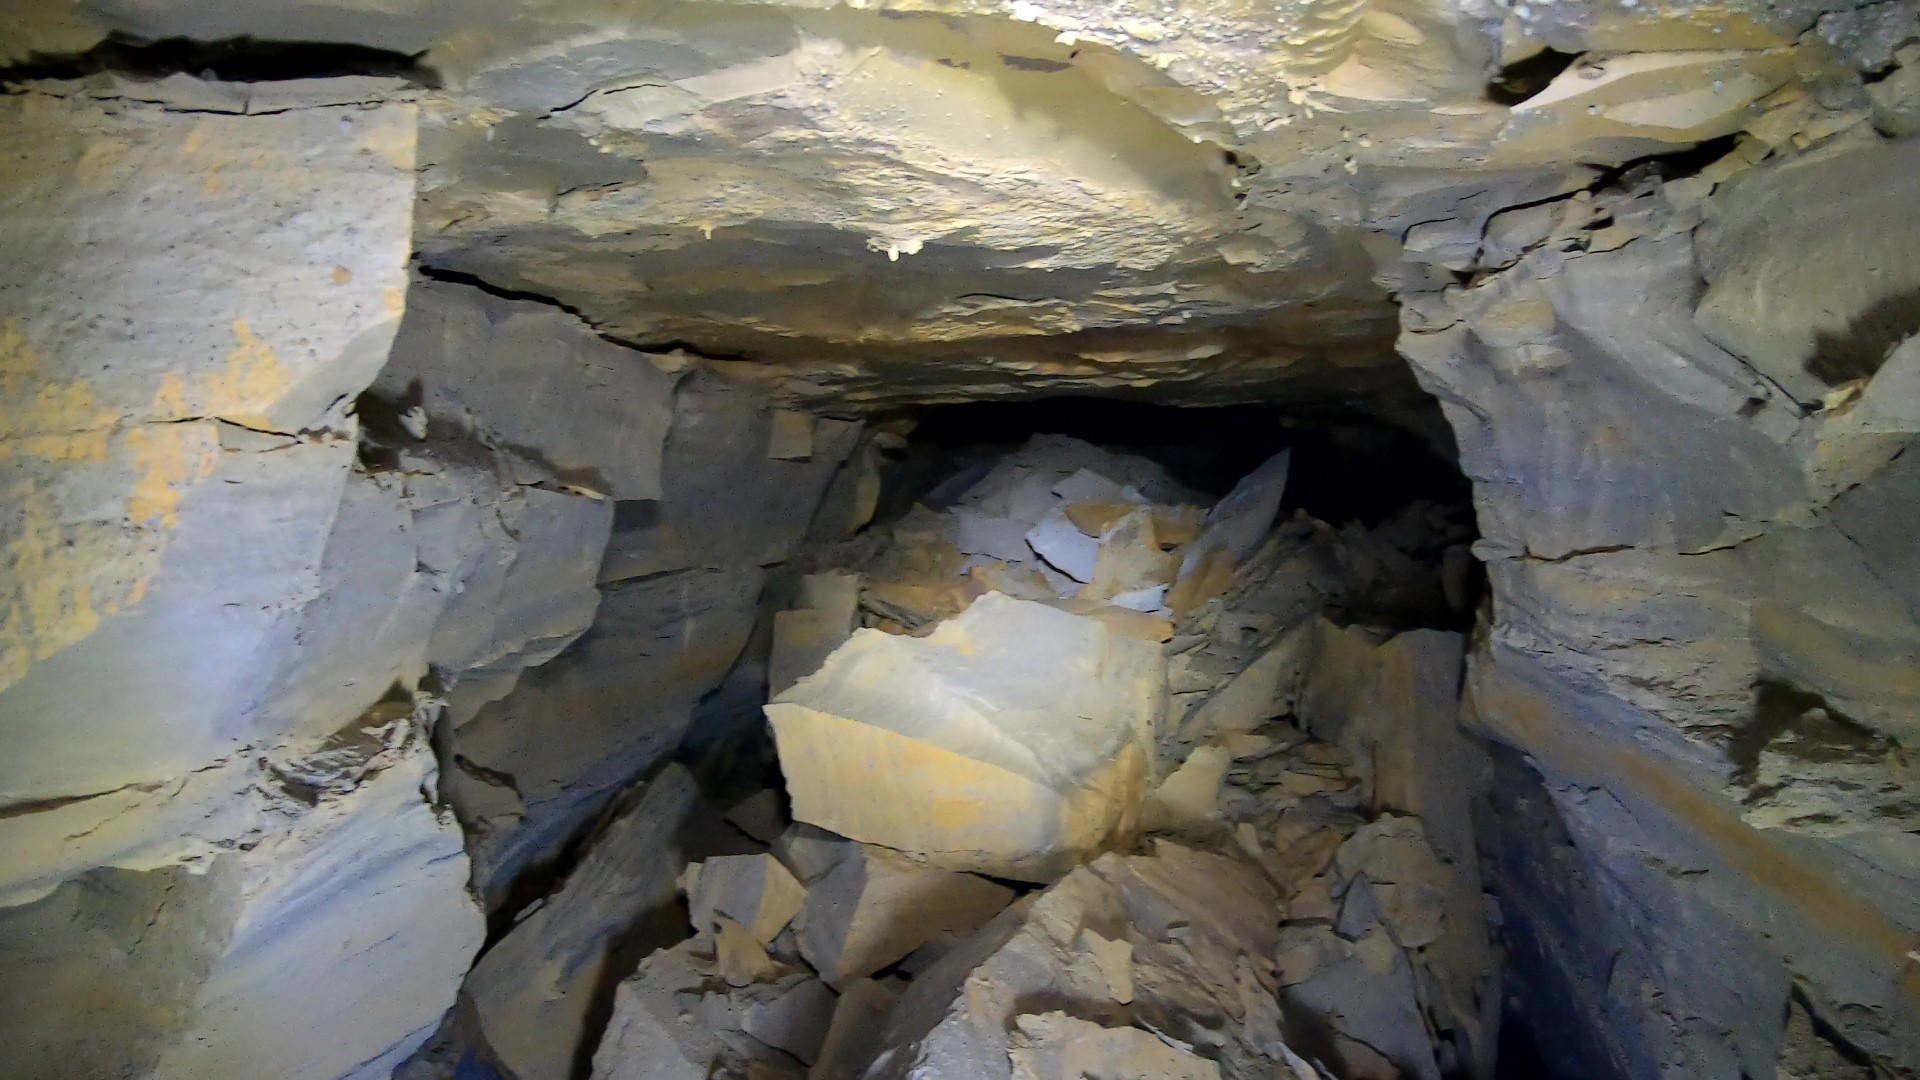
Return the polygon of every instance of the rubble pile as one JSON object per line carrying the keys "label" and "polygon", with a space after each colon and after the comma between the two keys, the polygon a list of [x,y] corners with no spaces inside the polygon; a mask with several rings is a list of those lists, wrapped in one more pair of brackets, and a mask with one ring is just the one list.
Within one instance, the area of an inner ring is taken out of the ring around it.
{"label": "rubble pile", "polygon": [[699,861],[680,876],[693,936],[647,956],[618,988],[592,1074],[620,1080],[1022,1080],[1428,1078],[1490,1075],[1498,986],[1471,842],[1454,799],[1405,763],[1454,750],[1459,636],[1427,630],[1390,637],[1325,620],[1362,590],[1403,612],[1446,611],[1445,552],[1464,539],[1446,515],[1417,507],[1374,529],[1334,529],[1301,515],[1275,528],[1287,456],[1270,459],[1210,510],[1152,463],[1043,435],[1015,454],[929,494],[866,564],[804,579],[794,609],[775,622],[771,721],[789,800],[761,791],[729,812],[766,850]]}

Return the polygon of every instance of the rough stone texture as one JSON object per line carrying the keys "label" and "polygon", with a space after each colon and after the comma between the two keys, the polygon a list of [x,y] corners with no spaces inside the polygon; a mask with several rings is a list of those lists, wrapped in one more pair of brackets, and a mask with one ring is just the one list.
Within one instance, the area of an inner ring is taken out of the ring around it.
{"label": "rough stone texture", "polygon": [[722,976],[713,940],[697,936],[647,957],[633,976],[619,984],[606,1034],[591,1058],[594,1080],[702,1080],[714,1076],[802,1076],[798,1071],[760,1073],[754,1066],[772,1069],[783,1063],[784,1055],[749,1032],[757,1026],[766,1035],[767,1010],[816,981],[794,971],[743,989],[729,986]]}
{"label": "rough stone texture", "polygon": [[799,951],[830,985],[843,987],[895,963],[919,946],[946,934],[964,934],[979,927],[1012,902],[1014,894],[1007,887],[967,874],[915,865],[884,849],[854,845],[829,871],[809,882],[798,926]]}
{"label": "rough stone texture", "polygon": [[524,479],[557,481],[619,500],[660,499],[662,455],[673,415],[673,389],[686,367],[682,360],[637,352],[596,337],[577,317],[550,306],[495,298],[471,287],[416,280],[408,298],[408,313],[375,389],[400,408],[423,408],[430,431],[444,424],[482,434],[488,442],[520,453],[534,469]]}
{"label": "rough stone texture", "polygon": [[[1495,800],[1549,800],[1551,827],[1511,814],[1489,815],[1497,892],[1513,898],[1521,987],[1550,1005],[1556,1031],[1582,1010],[1587,1030],[1560,1043],[1570,1060],[1594,1050],[1612,1075],[1770,1073],[1779,1057],[1790,986],[1858,1053],[1909,1072],[1920,1056],[1912,947],[1920,931],[1913,767],[1895,748],[1912,738],[1920,635],[1910,580],[1912,453],[1908,347],[1881,359],[1911,305],[1874,308],[1911,260],[1844,259],[1911,231],[1911,217],[1878,209],[1881,187],[1837,180],[1910,154],[1869,134],[1838,140],[1783,164],[1746,165],[1735,183],[1639,181],[1563,218],[1557,236],[1466,290],[1410,299],[1402,348],[1449,412],[1475,492],[1495,603],[1489,639],[1470,660],[1472,715],[1484,731],[1530,755],[1547,784],[1540,796],[1507,769]],[[1809,411],[1790,390],[1828,385],[1810,370],[1837,317],[1851,320],[1835,347],[1875,357]],[[1826,301],[1773,300],[1786,272],[1826,258],[1811,288]],[[1826,227],[1800,234],[1784,225],[1817,176]],[[1711,288],[1700,289],[1692,234],[1703,190],[1709,229],[1700,232]],[[1570,843],[1540,866],[1526,864],[1558,832]],[[1660,1006],[1621,1015],[1601,1000],[1654,1000]]]}
{"label": "rough stone texture", "polygon": [[5,913],[9,999],[32,994],[34,1026],[6,1039],[0,1069],[18,1077],[92,1075],[202,1076],[260,1071],[286,1077],[381,1076],[432,1032],[483,933],[456,827],[435,801],[437,767],[424,732],[436,709],[407,695],[373,709],[424,647],[432,608],[410,605],[400,653],[334,678],[354,657],[318,646],[389,564],[343,565],[340,535],[382,512],[354,465],[356,424],[346,408],[383,363],[404,305],[414,166],[414,111],[397,84],[365,78],[282,84],[255,90],[176,77],[160,83],[41,84],[0,101],[0,235],[17,255],[0,274],[0,442],[9,510],[0,531],[11,569],[0,604],[0,726],[11,749],[0,776],[7,861],[0,897],[30,906]]}
{"label": "rough stone texture", "polygon": [[[1058,1011],[1111,1028],[1144,1027],[1198,1048],[1218,1063],[1220,1077],[1271,1077],[1287,1055],[1280,1034],[1271,956],[1275,943],[1273,915],[1279,901],[1258,871],[1244,863],[1163,843],[1150,856],[1107,855],[1073,872],[1042,893],[1013,907],[915,979],[889,1018],[872,1060],[857,1074],[873,1080],[911,1076],[943,1080],[1008,1078],[1029,1054],[1009,1055],[1021,1016]],[[1083,931],[1130,944],[1133,993],[1125,1004],[1116,1000],[1100,955]]]}
{"label": "rough stone texture", "polygon": [[[790,559],[804,538],[860,436],[860,424],[823,418],[814,425],[814,453],[805,461],[774,460],[766,454],[772,439],[773,413],[766,387],[721,365],[704,365],[683,377],[674,400],[674,412],[663,463],[663,491],[660,500],[622,503],[603,566],[602,581],[611,582],[682,569],[756,567]],[[842,523],[850,517],[840,505]]]}
{"label": "rough stone texture", "polygon": [[[39,807],[63,810],[57,836],[80,834],[155,798],[135,791],[278,742],[292,732],[261,715],[259,696],[281,658],[275,637],[318,591],[321,557],[353,455],[353,425],[339,409],[379,369],[402,309],[412,187],[413,109],[401,103],[369,109],[331,103],[397,88],[352,81],[313,84],[274,115],[243,116],[244,99],[198,112],[174,111],[173,98],[199,108],[205,84],[179,79],[126,90],[50,83],[0,101],[6,193],[0,235],[17,254],[0,280],[0,364],[8,512],[0,536],[11,572],[0,607],[0,712],[13,753],[0,770],[0,802],[9,807],[7,893],[22,900],[59,882],[61,852],[34,853]],[[135,853],[146,829],[117,827],[82,862],[164,864],[184,851]],[[314,721],[306,734],[329,735],[358,708]],[[167,200],[172,213],[151,213],[152,199]]]}
{"label": "rough stone texture", "polygon": [[941,867],[1044,881],[1130,831],[1137,819],[1164,702],[1164,665],[1153,645],[1116,634],[1099,622],[993,592],[922,639],[901,638],[870,629],[859,630],[822,668],[767,706],[797,818],[861,841],[894,847]]}
{"label": "rough stone texture", "polygon": [[473,1003],[483,1035],[497,1058],[520,1080],[564,1080],[574,1074],[575,1063],[594,1052],[590,1015],[625,956],[670,942],[682,916],[673,909],[677,877],[687,858],[682,839],[701,803],[693,779],[685,770],[674,765],[651,781],[593,842],[585,858],[556,893],[485,953],[468,977],[461,992]]}
{"label": "rough stone texture", "polygon": [[749,640],[763,580],[757,567],[728,570],[697,569],[603,586],[599,614],[592,627],[564,656],[524,677],[509,695],[482,707],[453,733],[454,760],[450,794],[472,835],[476,885],[490,904],[500,903],[516,874],[552,859],[622,787],[674,749],[688,729],[700,698],[719,686]]}

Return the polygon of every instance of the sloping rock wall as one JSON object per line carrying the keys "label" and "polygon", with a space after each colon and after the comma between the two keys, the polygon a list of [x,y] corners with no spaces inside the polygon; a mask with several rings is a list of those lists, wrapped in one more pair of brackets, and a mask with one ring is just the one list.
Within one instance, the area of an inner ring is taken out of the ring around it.
{"label": "sloping rock wall", "polygon": [[0,723],[9,751],[0,772],[4,973],[8,1075],[378,1075],[432,1030],[481,936],[457,826],[435,798],[437,764],[425,736],[434,706],[404,694],[369,713],[393,685],[389,671],[334,684],[303,665],[337,662],[299,647],[382,569],[342,564],[337,547],[368,506],[352,479],[357,428],[348,406],[383,363],[403,308],[413,189],[415,111],[398,85],[361,78],[238,88],[177,77],[159,84],[39,84],[0,100],[0,236],[15,255],[0,272],[0,442],[8,508],[0,530],[9,566],[0,653]]}
{"label": "sloping rock wall", "polygon": [[[1919,267],[1912,215],[1889,211],[1879,177],[1920,165],[1920,145],[1857,131],[1824,147],[1742,171],[1754,155],[1740,152],[1699,178],[1664,183],[1648,172],[1559,208],[1560,225],[1504,268],[1487,268],[1468,287],[1408,296],[1401,347],[1452,420],[1476,497],[1494,602],[1491,631],[1470,658],[1469,716],[1538,767],[1543,789],[1516,788],[1526,769],[1504,769],[1503,803],[1546,802],[1559,821],[1549,829],[1521,814],[1491,815],[1496,892],[1510,893],[1534,962],[1519,969],[1544,999],[1577,997],[1592,1026],[1565,1051],[1601,1045],[1615,1075],[1769,1075],[1781,1057],[1789,997],[1796,995],[1848,1051],[1909,1072],[1919,1060],[1919,778],[1904,748],[1916,737],[1920,611],[1913,589],[1915,343],[1889,350],[1920,324],[1905,296]],[[1549,852],[1553,831],[1563,829],[1571,850]],[[1818,214],[1800,213],[1817,188]]]}

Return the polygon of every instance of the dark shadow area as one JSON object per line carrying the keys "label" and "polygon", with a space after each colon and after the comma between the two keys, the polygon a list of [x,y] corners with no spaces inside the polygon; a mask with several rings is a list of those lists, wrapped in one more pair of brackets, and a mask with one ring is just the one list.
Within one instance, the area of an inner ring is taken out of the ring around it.
{"label": "dark shadow area", "polygon": [[1467,504],[1472,490],[1457,466],[1402,429],[1367,419],[1297,421],[1269,404],[1189,408],[1138,401],[1087,397],[1061,397],[1026,401],[984,402],[932,407],[916,414],[899,486],[908,501],[972,468],[990,467],[990,460],[1043,433],[1065,435],[1160,462],[1178,481],[1216,498],[1276,452],[1293,450],[1282,514],[1298,509],[1336,526],[1355,521],[1372,527],[1412,501]]}
{"label": "dark shadow area", "polygon": [[1496,1076],[1500,1080],[1613,1080],[1658,1074],[1657,1053],[1643,1041],[1639,1005],[1612,995],[1613,985],[1633,985],[1652,971],[1633,930],[1634,914],[1622,909],[1575,842],[1543,778],[1524,753],[1493,742],[1488,747],[1492,767],[1488,786],[1474,807],[1474,830],[1486,889],[1500,904],[1499,936],[1504,952],[1502,1020]]}
{"label": "dark shadow area", "polygon": [[0,69],[0,82],[42,79],[63,80],[108,73],[155,79],[177,74],[230,82],[267,82],[349,76],[393,77],[427,89],[440,87],[439,75],[422,64],[420,56],[357,45],[323,42],[269,41],[247,38],[201,41],[179,38],[142,42],[118,33],[83,53],[61,56],[35,56],[25,62]]}
{"label": "dark shadow area", "polygon": [[1545,49],[1532,56],[1501,68],[1487,83],[1486,96],[1489,101],[1510,107],[1520,104],[1542,92],[1557,77],[1576,61],[1580,54],[1567,53],[1552,49]]}
{"label": "dark shadow area", "polygon": [[1920,332],[1920,289],[1882,297],[1852,321],[1843,334],[1817,333],[1814,355],[1807,361],[1806,370],[1831,388],[1856,380],[1872,378],[1879,370],[1892,350],[1907,338]]}

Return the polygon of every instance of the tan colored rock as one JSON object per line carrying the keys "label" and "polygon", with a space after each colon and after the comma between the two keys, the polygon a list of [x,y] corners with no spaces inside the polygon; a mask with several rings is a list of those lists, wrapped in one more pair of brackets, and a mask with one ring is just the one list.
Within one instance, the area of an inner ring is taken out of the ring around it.
{"label": "tan colored rock", "polygon": [[688,894],[689,908],[696,933],[710,932],[719,916],[739,922],[763,945],[770,945],[800,909],[805,899],[806,889],[785,866],[768,853],[716,857],[690,867]]}
{"label": "tan colored rock", "polygon": [[767,457],[777,460],[803,461],[810,459],[813,453],[814,418],[806,413],[783,409],[773,411]]}
{"label": "tan colored rock", "polygon": [[1181,766],[1165,779],[1153,793],[1147,815],[1147,827],[1179,829],[1201,824],[1216,816],[1216,806],[1224,777],[1232,758],[1223,747],[1206,746],[1195,749]]}
{"label": "tan colored rock", "polygon": [[1015,895],[1006,887],[969,874],[918,866],[884,849],[859,846],[809,887],[799,923],[800,952],[831,986],[844,986],[898,961],[920,945],[944,933],[973,930],[1009,904]]}
{"label": "tan colored rock", "polygon": [[[1151,855],[1124,857],[1112,853],[1076,870],[1035,897],[1024,899],[916,977],[887,1020],[878,1045],[888,1049],[862,1072],[870,1080],[1006,1080],[1025,1075],[1131,1078],[1163,1076],[1156,1068],[1183,1061],[1178,1054],[1164,1060],[1142,1042],[1108,1059],[1115,1037],[1130,1045],[1133,1036],[1111,1035],[1148,1016],[1156,1029],[1176,1036],[1207,1030],[1207,1063],[1234,1080],[1268,1080],[1293,1066],[1276,1034],[1263,1030],[1274,1015],[1272,969],[1278,899],[1252,863],[1160,843]],[[1068,1048],[1062,1040],[1027,1038],[1009,1018],[1045,1001],[1070,1001],[1085,1029],[1073,1028],[1095,1057],[1069,1060],[1065,1075],[1054,1052]],[[1113,989],[1120,941],[1129,946],[1130,1002],[1120,1002]],[[1249,1025],[1241,1022],[1261,998],[1269,1011]],[[1163,1049],[1181,1049],[1156,1038]]]}
{"label": "tan colored rock", "polygon": [[1155,531],[1153,514],[1144,508],[1121,518],[1101,535],[1092,578],[1080,594],[1083,598],[1109,600],[1128,594],[1165,586],[1171,583],[1177,570],[1178,559],[1174,554],[1164,551]]}
{"label": "tan colored rock", "polygon": [[1075,599],[1042,601],[1048,606],[1098,620],[1118,635],[1139,640],[1160,643],[1170,640],[1174,631],[1173,623],[1166,618],[1144,612],[1112,606],[1103,602]]}
{"label": "tan colored rock", "polygon": [[1688,145],[1736,132],[1749,117],[1752,104],[1786,82],[1794,68],[1792,52],[1785,49],[1749,50],[1713,50],[1637,53],[1582,60],[1560,74],[1545,90],[1515,107],[1495,146],[1493,161],[1505,165],[1572,159],[1615,161],[1655,151],[1661,146]]}
{"label": "tan colored rock", "polygon": [[1273,648],[1262,654],[1211,696],[1182,723],[1182,735],[1188,738],[1205,739],[1220,735],[1250,732],[1290,708],[1305,655],[1306,643],[1300,633],[1289,635]]}
{"label": "tan colored rock", "polygon": [[851,1080],[871,1057],[883,1030],[882,1020],[900,997],[900,980],[859,979],[843,987],[835,1006],[830,1025],[809,1074],[809,1080]]}
{"label": "tan colored rock", "polygon": [[[635,973],[615,988],[612,1015],[591,1059],[594,1080],[693,1080],[716,1076],[764,1076],[787,1079],[799,1075],[795,1063],[770,1042],[747,1030],[751,1026],[782,1042],[804,1044],[808,1033],[788,1022],[802,1019],[782,1003],[816,979],[796,972],[735,986],[726,981],[713,939],[701,935],[652,953],[641,961]],[[751,938],[742,932],[737,939],[753,946]]]}
{"label": "tan colored rock", "polygon": [[920,640],[859,631],[820,670],[767,705],[796,817],[851,838],[911,853],[935,866],[1033,880],[1049,878],[1135,828],[1164,697],[1164,663],[1154,645],[1114,633],[1101,623],[991,592]]}
{"label": "tan colored rock", "polygon": [[767,980],[778,971],[778,966],[754,933],[732,919],[721,916],[713,919],[715,938],[716,962],[721,976],[729,986],[742,987]]}
{"label": "tan colored rock", "polygon": [[1105,979],[1110,996],[1119,1004],[1130,1004],[1135,996],[1132,968],[1133,945],[1125,939],[1108,939],[1092,929],[1082,929],[1080,936],[1081,944],[1093,958]]}
{"label": "tan colored rock", "polygon": [[1014,1080],[1104,1080],[1148,1076],[1158,1080],[1221,1080],[1220,1067],[1212,1061],[1173,1046],[1150,1033],[1136,1028],[1109,1028],[1059,1012],[1018,1017],[1008,1042]]}

